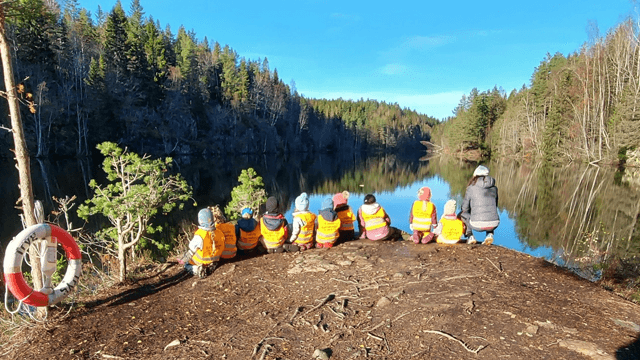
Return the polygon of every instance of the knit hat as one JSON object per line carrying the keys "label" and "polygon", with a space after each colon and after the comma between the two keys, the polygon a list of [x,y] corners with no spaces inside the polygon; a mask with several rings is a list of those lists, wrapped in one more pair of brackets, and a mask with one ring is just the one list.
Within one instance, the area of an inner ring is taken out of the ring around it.
{"label": "knit hat", "polygon": [[326,198],[322,203],[320,211],[321,210],[328,210],[326,209],[332,210],[334,205],[334,203],[332,199],[330,198]]}
{"label": "knit hat", "polygon": [[367,194],[364,198],[364,204],[372,204],[376,202],[376,197],[372,194]]}
{"label": "knit hat", "polygon": [[488,176],[489,174],[489,169],[486,167],[482,165],[479,165],[474,171],[473,175],[474,177],[479,176]]}
{"label": "knit hat", "polygon": [[343,191],[343,192],[335,194],[333,197],[334,206],[336,207],[338,206],[347,204],[348,199],[350,195],[348,191]]}
{"label": "knit hat", "polygon": [[308,196],[306,192],[302,192],[295,200],[295,206],[296,210],[303,211],[308,210],[309,205],[309,201]]}
{"label": "knit hat", "polygon": [[456,200],[452,199],[450,199],[445,203],[444,210],[444,214],[442,215],[455,215],[457,205]]}
{"label": "knit hat", "polygon": [[266,202],[266,211],[272,213],[277,211],[278,206],[278,202],[276,198],[272,196],[268,198]]}
{"label": "knit hat", "polygon": [[418,199],[422,201],[430,201],[431,195],[431,191],[429,187],[423,187],[418,190]]}
{"label": "knit hat", "polygon": [[241,214],[242,217],[245,218],[245,215],[249,215],[247,216],[250,217],[253,215],[253,210],[250,208],[246,207],[242,209]]}

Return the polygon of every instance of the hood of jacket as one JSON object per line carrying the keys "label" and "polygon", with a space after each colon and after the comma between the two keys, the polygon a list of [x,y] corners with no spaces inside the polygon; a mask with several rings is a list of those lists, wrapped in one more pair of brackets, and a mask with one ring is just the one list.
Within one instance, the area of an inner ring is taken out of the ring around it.
{"label": "hood of jacket", "polygon": [[364,204],[361,206],[362,212],[368,214],[368,215],[372,215],[379,211],[379,210],[381,207],[378,203],[374,203],[372,204]]}
{"label": "hood of jacket", "polygon": [[476,186],[482,188],[489,188],[495,186],[495,180],[493,177],[486,175],[488,176],[480,177],[478,178],[475,185],[471,186]]}
{"label": "hood of jacket", "polygon": [[285,219],[283,215],[278,213],[265,213],[263,216],[263,220],[265,225],[268,230],[273,231],[278,230],[281,226],[285,224]]}
{"label": "hood of jacket", "polygon": [[337,218],[338,217],[336,212],[332,209],[325,209],[319,211],[319,215],[323,217],[326,221],[330,221],[331,222],[336,220]]}

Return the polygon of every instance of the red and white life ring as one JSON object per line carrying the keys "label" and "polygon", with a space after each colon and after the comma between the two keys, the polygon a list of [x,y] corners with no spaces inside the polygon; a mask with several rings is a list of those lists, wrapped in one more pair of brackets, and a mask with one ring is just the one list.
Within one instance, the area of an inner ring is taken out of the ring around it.
{"label": "red and white life ring", "polygon": [[[65,230],[57,226],[49,224],[38,224],[29,227],[20,232],[8,245],[5,252],[3,267],[5,284],[9,290],[17,299],[26,304],[38,307],[42,307],[55,304],[67,296],[76,285],[81,273],[81,254],[78,246],[72,236]],[[40,239],[53,238],[63,247],[68,263],[65,275],[60,284],[49,294],[34,290],[25,281],[21,269],[24,253],[28,251],[31,242]]]}

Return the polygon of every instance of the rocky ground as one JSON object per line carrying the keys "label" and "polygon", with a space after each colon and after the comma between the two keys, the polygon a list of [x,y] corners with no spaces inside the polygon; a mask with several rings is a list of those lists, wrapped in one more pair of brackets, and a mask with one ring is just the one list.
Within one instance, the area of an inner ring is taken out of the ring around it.
{"label": "rocky ground", "polygon": [[329,249],[316,249],[300,253],[272,254],[225,263],[206,279],[200,279],[185,275],[177,263],[165,264],[152,276],[135,284],[117,288],[92,299],[84,299],[81,307],[73,309],[66,317],[61,309],[47,324],[26,330],[1,349],[3,358],[12,359],[357,359],[370,358],[395,359],[640,359],[640,307],[543,260],[496,246],[470,245],[418,245],[405,241],[391,243],[358,240]]}

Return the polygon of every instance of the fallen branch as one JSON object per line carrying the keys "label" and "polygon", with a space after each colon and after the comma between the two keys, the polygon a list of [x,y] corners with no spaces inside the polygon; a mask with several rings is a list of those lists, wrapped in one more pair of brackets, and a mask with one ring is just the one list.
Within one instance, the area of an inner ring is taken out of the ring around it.
{"label": "fallen branch", "polygon": [[392,353],[391,352],[386,336],[386,335],[383,331],[383,336],[385,344],[385,345],[387,349],[388,354]]}
{"label": "fallen branch", "polygon": [[302,307],[297,307],[294,313],[290,319],[290,322],[288,323],[292,324],[293,323],[293,319],[302,311]]}
{"label": "fallen branch", "polygon": [[359,285],[359,283],[354,281],[344,280],[335,278],[331,278],[330,280],[334,280],[340,282],[352,284],[357,285]]}
{"label": "fallen branch", "polygon": [[387,322],[384,320],[377,325],[370,329],[362,330],[360,331],[363,332],[368,332],[373,331],[385,324]]}
{"label": "fallen branch", "polygon": [[450,277],[442,279],[440,280],[443,281],[448,281],[458,279],[469,278],[480,277],[484,275],[485,274],[479,274],[475,275],[462,275]]}
{"label": "fallen branch", "polygon": [[459,343],[469,352],[471,352],[475,354],[479,354],[477,353],[486,347],[487,346],[480,346],[475,350],[474,350],[470,348],[462,341],[454,337],[453,336],[443,332],[435,330],[423,330],[423,332],[441,335],[451,340],[453,340]]}
{"label": "fallen branch", "polygon": [[500,273],[503,272],[502,268],[495,265],[491,260],[487,258],[488,259],[484,259],[482,260],[486,260],[490,262]]}
{"label": "fallen branch", "polygon": [[313,311],[316,310],[335,298],[335,296],[334,294],[330,294],[324,299],[323,299],[321,303],[312,308],[306,312],[305,313],[304,315],[308,314]]}
{"label": "fallen branch", "polygon": [[383,341],[383,338],[377,336],[369,332],[367,334],[368,336],[373,338],[379,341]]}
{"label": "fallen branch", "polygon": [[327,308],[339,318],[344,321],[345,315],[341,313],[339,313],[331,307],[330,306]]}

